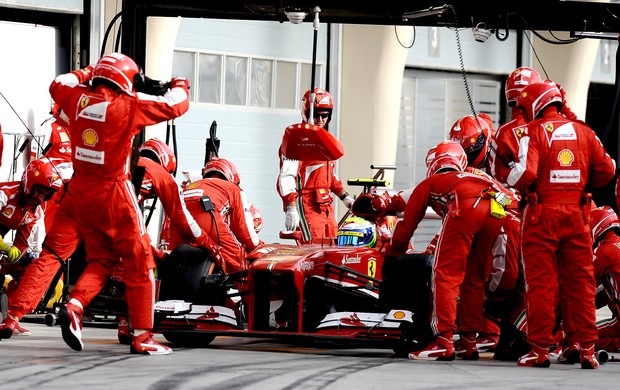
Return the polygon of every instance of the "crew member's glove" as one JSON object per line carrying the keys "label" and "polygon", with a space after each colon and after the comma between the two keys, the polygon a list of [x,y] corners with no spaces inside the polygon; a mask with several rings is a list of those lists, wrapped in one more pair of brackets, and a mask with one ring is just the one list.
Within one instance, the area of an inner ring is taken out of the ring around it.
{"label": "crew member's glove", "polygon": [[502,206],[505,207],[511,204],[512,200],[509,196],[504,193],[500,191],[496,192],[491,191],[490,190],[489,195],[493,196],[497,202],[498,203]]}
{"label": "crew member's glove", "polygon": [[296,230],[299,225],[300,221],[300,218],[296,206],[291,205],[287,207],[285,221],[285,227],[287,231],[291,231]]}
{"label": "crew member's glove", "polygon": [[91,79],[94,68],[94,66],[93,65],[89,65],[85,67],[72,72],[74,74],[78,77],[78,79],[81,84],[85,83]]}
{"label": "crew member's glove", "polygon": [[152,79],[145,75],[141,73],[134,78],[134,88],[136,91],[152,95],[163,96],[168,90],[170,86],[170,82],[165,82],[158,80]]}
{"label": "crew member's glove", "polygon": [[437,243],[438,243],[439,235],[435,235],[435,236],[428,245],[424,253],[426,254],[433,255],[435,254]]}
{"label": "crew member's glove", "polygon": [[384,216],[387,210],[388,202],[384,197],[379,195],[373,194],[373,196],[371,200],[371,206],[378,214],[378,216]]}
{"label": "crew member's glove", "polygon": [[354,202],[354,200],[351,196],[347,195],[342,199],[343,204],[350,210]]}
{"label": "crew member's glove", "polygon": [[226,273],[226,265],[219,248],[214,241],[208,238],[204,246],[207,250],[211,259],[217,264],[224,273]]}
{"label": "crew member's glove", "polygon": [[189,89],[189,82],[186,78],[182,77],[174,77],[170,82],[170,88],[180,87],[185,89]]}
{"label": "crew member's glove", "polygon": [[162,264],[165,261],[167,254],[164,250],[159,249],[153,246],[151,246],[152,252],[156,265],[158,266]]}
{"label": "crew member's glove", "polygon": [[4,253],[9,263],[13,263],[17,261],[20,257],[21,256],[21,252],[17,247],[7,244],[3,241],[2,242],[2,238],[0,235],[0,252]]}
{"label": "crew member's glove", "polygon": [[188,170],[186,171],[182,171],[182,174],[185,179],[184,181],[183,179],[181,186],[184,187],[191,183],[199,180],[203,178],[201,172],[197,170]]}

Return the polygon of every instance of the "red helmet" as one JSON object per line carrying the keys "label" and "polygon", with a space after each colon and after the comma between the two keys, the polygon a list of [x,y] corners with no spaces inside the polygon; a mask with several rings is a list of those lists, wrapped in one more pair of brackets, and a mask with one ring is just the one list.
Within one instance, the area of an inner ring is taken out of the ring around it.
{"label": "red helmet", "polygon": [[169,173],[173,173],[175,171],[177,163],[173,150],[163,141],[155,137],[153,137],[142,144],[139,149],[141,155],[160,163]]}
{"label": "red helmet", "polygon": [[263,226],[263,222],[262,215],[258,209],[252,204],[251,203],[250,209],[250,213],[252,214],[255,232],[258,233],[260,232]]}
{"label": "red helmet", "polygon": [[24,195],[29,196],[33,193],[33,188],[38,185],[51,190],[56,191],[62,188],[63,183],[61,178],[54,166],[47,158],[42,159],[38,159],[31,162],[26,168],[22,176],[21,183]]}
{"label": "red helmet", "polygon": [[121,53],[113,53],[101,57],[94,67],[92,78],[94,80],[99,79],[104,79],[118,86],[123,91],[129,94],[133,94],[134,77],[140,73],[140,69],[133,59]]}
{"label": "red helmet", "polygon": [[476,117],[472,115],[465,116],[456,121],[452,127],[449,134],[450,139],[459,143],[463,148],[467,156],[469,166],[478,168],[482,167],[485,163],[489,154],[491,138],[494,132],[493,127],[492,120],[489,115],[485,113],[481,113]]}
{"label": "red helmet", "polygon": [[217,157],[212,157],[207,163],[204,168],[202,172],[203,177],[208,177],[211,172],[218,174],[219,176],[223,176],[224,179],[238,185],[240,184],[240,177],[238,171],[236,167],[233,163],[226,159]]}
{"label": "red helmet", "polygon": [[[329,116],[326,123],[329,123],[333,109],[333,98],[331,94],[325,90],[319,88],[315,88],[314,91],[315,95],[314,104],[314,111],[321,110],[325,110],[329,112]],[[302,104],[301,113],[303,122],[309,122],[310,98],[311,90],[308,90],[303,96],[302,100]]]}
{"label": "red helmet", "polygon": [[592,234],[593,242],[594,243],[607,231],[615,228],[620,230],[620,222],[616,213],[611,207],[607,206],[602,206],[591,210],[590,217],[590,226]]}
{"label": "red helmet", "polygon": [[535,119],[543,110],[545,108],[552,104],[556,104],[560,110],[563,103],[562,94],[556,84],[553,81],[547,80],[546,81],[532,84],[524,88],[519,95],[517,102],[517,106],[524,112],[526,119],[530,121]]}
{"label": "red helmet", "polygon": [[531,68],[527,67],[519,67],[512,72],[507,78],[505,86],[505,93],[507,102],[510,106],[514,106],[519,95],[522,89],[527,86],[534,83],[543,81],[538,72]]}
{"label": "red helmet", "polygon": [[429,150],[426,157],[427,173],[427,177],[437,173],[442,170],[449,168],[460,171],[464,171],[467,166],[467,157],[463,149],[460,144],[452,140],[448,140],[440,143]]}

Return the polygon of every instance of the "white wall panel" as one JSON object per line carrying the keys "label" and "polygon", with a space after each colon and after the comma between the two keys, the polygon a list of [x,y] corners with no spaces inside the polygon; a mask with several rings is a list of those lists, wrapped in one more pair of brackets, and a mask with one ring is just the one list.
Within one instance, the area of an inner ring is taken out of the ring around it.
{"label": "white wall panel", "polygon": [[[27,132],[26,126],[32,131],[50,116],[51,100],[48,89],[50,84],[56,75],[56,36],[57,32],[54,28],[40,25],[6,22],[0,22],[0,52],[5,54],[0,62],[0,91],[5,98],[0,98],[0,122],[4,136],[4,151],[2,155],[2,165],[0,169],[0,181],[6,181],[14,176],[18,181],[23,171],[22,160],[18,160],[17,170],[13,176],[11,169],[13,153],[18,137]],[[11,39],[7,37],[19,37],[19,39]]]}
{"label": "white wall panel", "polygon": [[0,7],[14,8],[28,10],[49,11],[65,13],[82,14],[83,12],[83,0],[56,0],[52,1],[38,0],[0,0]]}
{"label": "white wall panel", "polygon": [[[435,72],[407,69],[405,73],[401,99],[401,113],[398,138],[398,147],[396,161],[397,168],[393,188],[398,190],[412,188],[426,178],[425,158],[429,149],[446,138],[453,123],[463,116],[471,114],[469,99],[466,93],[462,76],[458,73]],[[477,113],[486,112],[494,119],[496,128],[498,126],[501,83],[491,78],[467,74],[467,81],[473,106]],[[441,224],[440,220],[424,220],[417,229],[412,241],[415,250],[424,250],[428,244],[438,231]]]}

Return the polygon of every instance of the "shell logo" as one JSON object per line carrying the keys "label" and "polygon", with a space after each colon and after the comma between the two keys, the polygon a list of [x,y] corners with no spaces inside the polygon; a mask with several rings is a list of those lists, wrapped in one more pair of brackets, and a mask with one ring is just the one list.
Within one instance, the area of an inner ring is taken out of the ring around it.
{"label": "shell logo", "polygon": [[469,140],[472,145],[476,143],[476,139],[475,137],[471,137],[470,140]]}
{"label": "shell logo", "polygon": [[555,128],[553,124],[551,123],[546,123],[544,126],[545,130],[546,130],[551,133],[555,130]]}
{"label": "shell logo", "polygon": [[574,155],[572,151],[568,149],[562,149],[558,154],[558,160],[561,166],[570,166],[574,160]]}
{"label": "shell logo", "polygon": [[405,313],[401,311],[397,311],[393,313],[394,318],[397,319],[401,319],[405,318]]}
{"label": "shell logo", "polygon": [[40,170],[39,172],[38,170],[34,172],[34,175],[35,177],[40,175]]}
{"label": "shell logo", "polygon": [[6,217],[10,217],[13,213],[15,209],[13,206],[7,206],[3,212],[2,212]]}
{"label": "shell logo", "polygon": [[527,92],[523,92],[521,95],[522,98],[526,98],[528,95],[528,93]]}
{"label": "shell logo", "polygon": [[185,188],[186,189],[192,189],[197,187],[201,184],[199,182],[195,181],[196,182],[192,182],[188,184]]}
{"label": "shell logo", "polygon": [[82,138],[86,146],[95,146],[98,141],[98,135],[96,131],[92,129],[86,129],[82,134]]}

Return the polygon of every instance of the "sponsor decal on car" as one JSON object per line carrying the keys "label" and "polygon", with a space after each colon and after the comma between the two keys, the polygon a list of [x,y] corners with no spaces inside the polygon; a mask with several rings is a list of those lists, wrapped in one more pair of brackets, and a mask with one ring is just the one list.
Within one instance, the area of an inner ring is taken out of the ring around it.
{"label": "sponsor decal on car", "polygon": [[304,261],[300,262],[300,269],[305,272],[306,271],[313,270],[315,265],[313,261]]}
{"label": "sponsor decal on car", "polygon": [[349,254],[345,254],[342,259],[341,263],[343,264],[341,265],[352,264],[360,264],[361,262],[361,258],[359,255],[351,256],[347,255]]}

